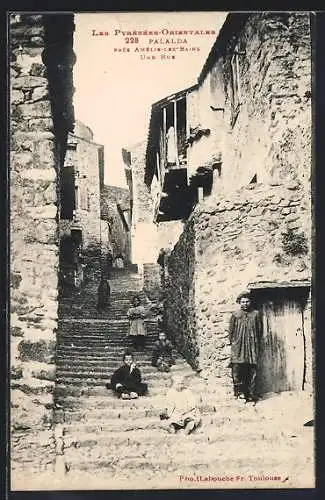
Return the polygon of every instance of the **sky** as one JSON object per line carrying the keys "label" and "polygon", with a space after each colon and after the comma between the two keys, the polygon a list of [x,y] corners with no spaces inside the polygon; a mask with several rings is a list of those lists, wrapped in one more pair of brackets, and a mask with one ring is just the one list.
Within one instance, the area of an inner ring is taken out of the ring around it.
{"label": "sky", "polygon": [[[74,49],[77,59],[74,69],[74,105],[76,118],[91,128],[94,134],[94,141],[104,146],[105,184],[126,187],[124,168],[121,151],[123,147],[131,146],[147,138],[151,104],[173,93],[184,89],[196,83],[197,79],[226,16],[225,12],[113,13],[104,13],[80,13],[75,15],[76,29],[74,39]],[[197,47],[199,51],[178,52],[175,59],[160,59],[160,53],[151,51],[144,54],[157,56],[155,60],[140,58],[140,53],[133,52],[135,48],[175,47]],[[164,31],[160,36],[138,36],[138,43],[131,43],[131,37],[120,32],[151,30]],[[169,35],[172,31],[197,30],[209,31],[214,30],[216,34]],[[182,43],[165,43],[173,39]],[[98,35],[99,31],[109,33],[108,35]]]}

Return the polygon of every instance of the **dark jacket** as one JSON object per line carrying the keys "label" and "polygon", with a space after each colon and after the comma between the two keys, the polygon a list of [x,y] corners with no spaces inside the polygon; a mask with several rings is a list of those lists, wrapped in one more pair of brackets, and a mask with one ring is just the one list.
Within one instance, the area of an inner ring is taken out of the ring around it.
{"label": "dark jacket", "polygon": [[115,371],[111,378],[111,386],[114,391],[116,384],[120,383],[125,387],[129,389],[137,389],[141,382],[141,372],[137,367],[133,368],[132,372],[130,374],[130,367],[127,365],[123,365]]}
{"label": "dark jacket", "polygon": [[156,366],[157,362],[160,357],[165,358],[171,359],[173,346],[169,340],[165,340],[164,342],[157,340],[154,345],[152,357],[152,366]]}

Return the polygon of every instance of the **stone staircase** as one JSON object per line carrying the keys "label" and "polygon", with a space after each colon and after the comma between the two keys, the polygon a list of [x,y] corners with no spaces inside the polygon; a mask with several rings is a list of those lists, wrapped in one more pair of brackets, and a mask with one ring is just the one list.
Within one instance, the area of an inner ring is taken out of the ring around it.
{"label": "stone staircase", "polygon": [[[286,406],[280,396],[261,401],[255,406],[234,401],[227,387],[223,387],[221,382],[203,380],[180,355],[169,373],[160,373],[151,366],[151,352],[158,330],[155,316],[149,314],[147,319],[148,337],[145,351],[136,353],[136,361],[149,388],[148,394],[136,400],[126,401],[117,399],[105,386],[114,370],[120,365],[123,352],[129,345],[126,313],[133,295],[141,291],[142,283],[137,275],[124,270],[115,272],[111,281],[112,306],[108,312],[98,314],[96,310],[96,282],[90,280],[81,293],[64,299],[60,305],[60,317],[56,359],[57,369],[55,395],[56,408],[55,415],[57,435],[62,436],[62,451],[57,460],[59,469],[65,474],[57,488],[72,489],[128,489],[278,487],[288,487],[292,484],[305,486],[313,466],[313,443],[311,430],[301,426],[301,409],[306,408],[307,395],[293,396]],[[159,418],[159,414],[164,405],[164,397],[173,373],[192,374],[192,390],[199,395],[202,425],[189,436],[169,434]],[[261,479],[262,475],[281,477],[277,480]],[[203,482],[202,477],[214,477]],[[279,397],[280,404],[274,406]],[[259,479],[249,479],[250,475]],[[293,421],[293,414],[298,422]]]}

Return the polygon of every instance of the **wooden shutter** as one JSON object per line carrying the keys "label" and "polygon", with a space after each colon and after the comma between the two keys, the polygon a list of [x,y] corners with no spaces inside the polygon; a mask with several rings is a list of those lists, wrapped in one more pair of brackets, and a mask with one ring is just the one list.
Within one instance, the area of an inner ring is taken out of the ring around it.
{"label": "wooden shutter", "polygon": [[75,187],[74,166],[66,166],[61,169],[60,184],[60,215],[61,219],[73,220],[73,212],[75,209]]}

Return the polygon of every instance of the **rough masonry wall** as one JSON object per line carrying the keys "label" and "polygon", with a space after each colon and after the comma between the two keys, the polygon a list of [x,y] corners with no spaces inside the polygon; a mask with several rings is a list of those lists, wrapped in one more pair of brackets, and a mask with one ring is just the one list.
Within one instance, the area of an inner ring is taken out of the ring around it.
{"label": "rough masonry wall", "polygon": [[154,202],[150,190],[146,185],[144,181],[145,163],[146,144],[145,142],[138,145],[130,151],[131,155],[132,185],[133,192],[132,197],[133,201],[131,239],[132,257],[132,263],[140,265],[140,270],[144,263],[152,263],[156,261],[157,257],[156,245],[157,237],[157,228],[153,221],[154,213]]}
{"label": "rough masonry wall", "polygon": [[[24,469],[30,474],[53,470],[55,446],[53,431],[53,395],[55,375],[54,357],[56,342],[58,266],[59,262],[57,216],[58,218],[57,175],[64,152],[64,138],[67,132],[65,122],[60,124],[53,119],[52,96],[49,87],[48,71],[56,72],[57,66],[50,66],[57,57],[60,61],[61,53],[54,51],[54,58],[48,60],[47,68],[43,63],[42,54],[47,45],[43,15],[24,15],[10,17],[10,94],[11,116],[10,173],[10,220],[11,244],[10,261],[11,275],[10,306],[11,340],[10,344],[11,364],[11,487],[15,489]],[[73,16],[67,16],[62,24],[71,31],[62,30],[62,54],[72,51]],[[70,94],[65,94],[58,79],[53,84],[61,98],[57,100],[58,105],[72,96],[73,88],[69,89]],[[65,107],[67,120],[71,110]],[[54,131],[61,132],[59,141]],[[60,16],[54,16],[60,24]],[[61,114],[57,108],[57,118]]]}
{"label": "rough masonry wall", "polygon": [[[199,87],[188,100],[188,118],[191,127],[199,125],[210,130],[209,136],[203,136],[188,148],[189,174],[193,174],[199,166],[212,165],[220,155],[222,159],[221,177],[214,183],[213,192],[227,193],[249,183],[256,174],[258,182],[290,180],[301,182],[307,191],[310,181],[311,149],[311,47],[309,14],[302,12],[292,13],[263,13],[250,15],[244,27],[237,36],[230,36],[213,66]],[[238,113],[233,113],[231,63],[235,50],[239,51],[238,61],[240,90],[238,95],[239,103]]]}
{"label": "rough masonry wall", "polygon": [[[182,345],[182,352],[187,351],[187,357],[204,374],[212,374],[220,379],[220,385],[230,386],[228,335],[228,325],[231,312],[237,307],[236,296],[251,283],[264,281],[279,282],[310,279],[310,209],[304,193],[288,184],[287,186],[249,185],[236,192],[232,199],[216,201],[212,198],[208,198],[198,205],[187,224],[179,244],[175,248],[169,261],[170,280],[166,305],[170,331],[174,332],[177,343]],[[310,302],[305,312],[306,358],[306,382],[312,384],[312,353],[310,323]],[[283,244],[283,236],[290,231],[302,242],[301,248],[306,245],[307,253],[303,250],[301,254],[293,255],[287,252]],[[190,264],[191,268],[195,267],[194,276],[195,287],[192,291],[192,303],[181,287],[189,275],[189,266],[186,262],[186,251],[196,260]],[[191,313],[185,320],[180,312],[190,307]],[[173,323],[172,318],[177,318],[178,310],[178,319]]]}
{"label": "rough masonry wall", "polygon": [[[101,212],[102,226],[104,230],[102,236],[108,232],[107,237],[107,241],[105,244],[106,238],[102,238],[102,256],[104,260],[106,258],[109,247],[112,251],[114,259],[118,254],[122,254],[125,263],[128,264],[131,262],[131,235],[130,212],[130,195],[127,189],[115,186],[104,186],[101,195]],[[121,211],[123,212],[128,229],[123,222],[121,215],[117,205],[119,205]]]}
{"label": "rough masonry wall", "polygon": [[186,223],[186,227],[174,249],[168,259],[168,276],[164,303],[166,327],[168,336],[174,343],[180,351],[195,369],[200,369],[199,358],[200,354],[197,339],[198,335],[196,318],[195,287],[195,269],[196,265],[195,234],[195,226],[192,219]]}
{"label": "rough masonry wall", "polygon": [[[228,364],[229,360],[227,330],[230,313],[236,307],[235,300],[238,293],[252,281],[286,281],[311,277],[310,253],[300,256],[286,255],[282,246],[283,232],[295,239],[301,235],[309,248],[311,239],[311,205],[310,188],[311,166],[311,49],[309,13],[262,13],[250,15],[238,35],[228,34],[228,39],[222,41],[222,48],[213,66],[188,101],[188,114],[190,125],[210,128],[210,133],[192,144],[189,149],[189,175],[193,174],[198,166],[214,164],[214,155],[221,150],[222,156],[221,175],[214,176],[212,194],[198,205],[184,229],[181,241],[187,241],[187,233],[195,236],[195,306],[194,323],[174,328],[181,342],[186,337],[190,359],[205,373],[212,371],[230,385]],[[232,106],[231,58],[239,50],[238,60],[240,91],[238,114],[234,114]],[[306,357],[306,382],[312,383],[312,360],[310,306],[309,300],[305,313]],[[181,265],[185,250],[177,245],[173,251],[169,266],[171,274],[177,282],[187,276],[188,268]],[[168,291],[167,316],[178,311],[173,305],[182,303],[182,291],[170,283]],[[249,184],[257,174],[257,184]],[[177,279],[177,268],[181,274]],[[193,342],[193,331],[197,333]]]}
{"label": "rough masonry wall", "polygon": [[[55,341],[55,330],[57,323],[57,286],[58,252],[57,213],[55,141],[46,69],[42,62],[41,55],[44,45],[44,30],[41,16],[26,16],[11,24],[11,61],[10,65],[11,137],[10,172],[11,196],[10,228],[11,232],[11,388],[11,423],[12,469],[23,466],[20,460],[25,460],[27,451],[31,461],[42,461],[41,468],[45,469],[52,460],[53,444],[50,430],[52,422],[53,394],[55,371],[54,359]],[[23,55],[19,51],[19,45],[23,45]]]}
{"label": "rough masonry wall", "polygon": [[234,186],[234,179],[236,187],[250,182],[256,173],[258,181],[267,182],[271,178],[278,181],[289,180],[302,182],[305,190],[309,189],[311,164],[311,47],[309,14],[302,13],[282,14],[265,13],[251,16],[245,28],[236,41],[245,51],[245,55],[239,56],[240,102],[240,109],[234,124],[229,126],[232,118],[230,101],[231,97],[230,52],[222,59],[211,74],[211,85],[217,85],[217,73],[222,63],[226,93],[224,121],[229,130],[225,140],[223,171],[227,191]]}

